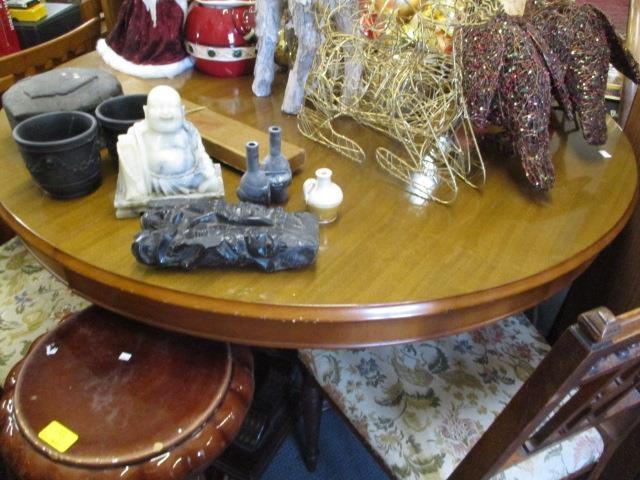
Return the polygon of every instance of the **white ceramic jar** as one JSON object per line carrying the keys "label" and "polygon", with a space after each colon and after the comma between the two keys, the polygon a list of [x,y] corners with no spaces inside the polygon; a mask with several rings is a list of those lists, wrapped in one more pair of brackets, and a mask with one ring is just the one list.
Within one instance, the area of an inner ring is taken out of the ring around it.
{"label": "white ceramic jar", "polygon": [[321,168],[315,171],[316,178],[310,178],[305,181],[303,185],[303,190],[306,203],[309,211],[317,215],[319,223],[329,223],[337,219],[338,209],[343,200],[343,193],[340,187],[331,180],[332,172],[329,168]]}

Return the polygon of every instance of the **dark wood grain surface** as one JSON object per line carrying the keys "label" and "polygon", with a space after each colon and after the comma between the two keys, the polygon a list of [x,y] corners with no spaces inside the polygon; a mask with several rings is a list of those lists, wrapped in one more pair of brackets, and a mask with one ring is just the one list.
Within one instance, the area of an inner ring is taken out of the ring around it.
{"label": "dark wood grain surface", "polygon": [[[188,336],[167,333],[115,315],[103,309],[91,307],[77,313],[34,343],[28,356],[15,366],[6,382],[0,410],[0,454],[19,478],[62,480],[114,480],[118,479],[145,480],[180,478],[203,471],[228,446],[239,430],[253,397],[253,369],[250,349]],[[43,437],[42,432],[53,420],[59,424],[56,434]],[[69,431],[77,436],[71,444],[61,443]]]}

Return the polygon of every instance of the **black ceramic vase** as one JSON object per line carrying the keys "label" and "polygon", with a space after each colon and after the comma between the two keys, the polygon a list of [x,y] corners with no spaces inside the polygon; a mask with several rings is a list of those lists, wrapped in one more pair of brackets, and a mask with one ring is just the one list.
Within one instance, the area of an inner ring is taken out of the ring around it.
{"label": "black ceramic vase", "polygon": [[281,151],[281,141],[282,132],[280,127],[276,126],[270,126],[269,131],[270,151],[263,161],[263,169],[269,181],[270,187],[270,196],[271,203],[280,204],[284,203],[288,198],[288,188],[292,179],[292,172],[288,161]]}
{"label": "black ceramic vase", "polygon": [[34,116],[18,124],[13,132],[13,137],[18,144],[27,168],[38,185],[53,197],[65,199],[83,196],[93,191],[100,185],[101,179],[100,162],[96,143],[97,121],[92,115],[78,111],[54,112]]}
{"label": "black ceramic vase", "polygon": [[131,126],[136,122],[144,119],[144,107],[147,101],[147,94],[133,94],[114,97],[99,104],[95,111],[96,116],[102,129],[106,144],[111,158],[116,168],[118,164],[117,145],[118,135],[126,133]]}
{"label": "black ceramic vase", "polygon": [[259,163],[259,158],[258,143],[255,141],[249,141],[246,145],[246,156],[247,168],[241,179],[240,184],[237,190],[237,195],[240,200],[265,205],[269,205],[270,199],[270,186],[268,178],[260,168]]}

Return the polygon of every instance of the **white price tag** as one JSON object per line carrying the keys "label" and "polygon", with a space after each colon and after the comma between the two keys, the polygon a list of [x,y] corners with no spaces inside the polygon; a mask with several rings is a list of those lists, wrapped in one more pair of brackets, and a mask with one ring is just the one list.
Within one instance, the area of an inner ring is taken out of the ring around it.
{"label": "white price tag", "polygon": [[122,351],[118,358],[120,361],[124,361],[127,362],[131,359],[132,355],[131,353]]}

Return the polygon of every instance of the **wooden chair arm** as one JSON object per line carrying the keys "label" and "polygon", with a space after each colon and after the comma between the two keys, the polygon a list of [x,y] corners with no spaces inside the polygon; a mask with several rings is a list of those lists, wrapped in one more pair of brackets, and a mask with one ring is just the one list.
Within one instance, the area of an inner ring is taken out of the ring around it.
{"label": "wooden chair arm", "polygon": [[100,29],[100,21],[99,17],[94,17],[64,35],[27,49],[12,54],[0,59],[0,78],[13,75],[19,78],[41,66],[43,70],[55,65],[56,60],[60,64],[68,59],[70,53],[74,53],[81,48],[90,52],[96,45],[86,48],[89,41],[94,41],[99,37]]}

